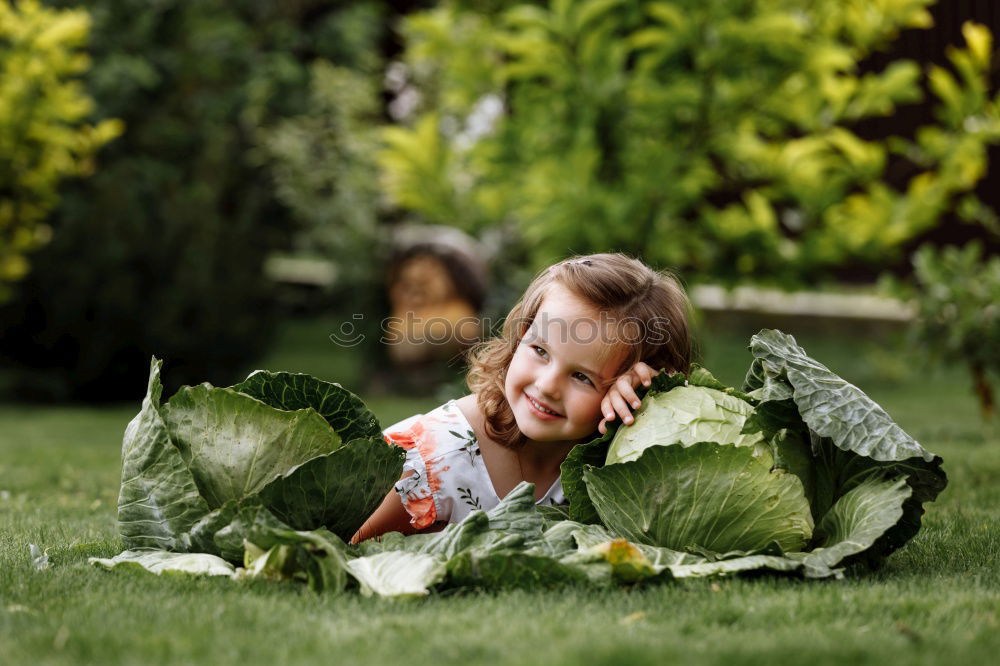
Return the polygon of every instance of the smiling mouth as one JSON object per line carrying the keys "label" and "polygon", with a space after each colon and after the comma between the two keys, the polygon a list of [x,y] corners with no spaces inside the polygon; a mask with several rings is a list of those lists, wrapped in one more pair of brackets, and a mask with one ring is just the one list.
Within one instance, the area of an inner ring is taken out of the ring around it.
{"label": "smiling mouth", "polygon": [[543,406],[525,393],[525,395],[533,406],[541,412],[553,416],[562,416],[562,415],[547,408]]}

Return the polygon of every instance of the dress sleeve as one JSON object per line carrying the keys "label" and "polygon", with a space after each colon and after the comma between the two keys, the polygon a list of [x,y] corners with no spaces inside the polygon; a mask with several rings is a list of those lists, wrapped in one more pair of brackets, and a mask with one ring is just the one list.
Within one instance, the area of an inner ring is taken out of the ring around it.
{"label": "dress sleeve", "polygon": [[387,441],[404,449],[406,453],[403,469],[403,478],[393,486],[400,497],[404,507],[411,517],[410,524],[417,529],[424,529],[440,519],[435,493],[441,485],[433,470],[427,463],[426,456],[434,450],[433,433],[426,428],[421,420],[417,419],[410,424],[408,428],[393,432],[386,431],[385,437]]}

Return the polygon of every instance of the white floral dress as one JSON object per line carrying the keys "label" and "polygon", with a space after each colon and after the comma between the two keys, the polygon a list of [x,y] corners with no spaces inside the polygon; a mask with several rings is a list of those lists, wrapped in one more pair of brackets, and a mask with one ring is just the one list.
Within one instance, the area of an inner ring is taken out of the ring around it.
{"label": "white floral dress", "polygon": [[[387,441],[406,450],[403,474],[412,471],[411,475],[396,483],[395,488],[411,518],[410,524],[420,530],[436,522],[458,523],[475,510],[489,510],[500,502],[482,457],[478,442],[470,425],[454,399],[426,414],[419,414],[399,422],[384,430],[383,434]],[[554,505],[567,503],[558,477],[537,504]]]}

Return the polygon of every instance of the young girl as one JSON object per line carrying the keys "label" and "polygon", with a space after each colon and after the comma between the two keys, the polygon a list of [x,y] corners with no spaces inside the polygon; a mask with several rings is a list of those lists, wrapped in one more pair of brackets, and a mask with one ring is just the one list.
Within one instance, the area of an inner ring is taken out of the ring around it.
{"label": "young girl", "polygon": [[521,481],[533,482],[538,504],[562,504],[566,501],[559,481],[560,465],[573,446],[606,432],[606,424],[618,416],[627,424],[632,422],[631,409],[640,406],[635,390],[640,382],[648,386],[659,370],[686,372],[690,363],[689,304],[683,289],[672,276],[652,270],[640,261],[621,254],[597,254],[565,260],[538,274],[505,320],[501,337],[480,344],[471,351],[467,384],[473,393],[385,429],[386,439],[406,450],[403,477],[352,539],[354,543],[392,531],[410,533],[435,531],[461,520],[475,510],[492,508]]}

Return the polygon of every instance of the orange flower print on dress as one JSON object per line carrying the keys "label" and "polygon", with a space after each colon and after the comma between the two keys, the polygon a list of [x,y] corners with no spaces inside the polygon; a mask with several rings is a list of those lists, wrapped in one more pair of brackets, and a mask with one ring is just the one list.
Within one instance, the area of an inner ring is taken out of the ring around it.
{"label": "orange flower print on dress", "polygon": [[[488,473],[472,428],[453,399],[427,414],[413,416],[386,429],[384,435],[387,441],[406,450],[404,477],[394,486],[411,518],[411,525],[421,530],[437,522],[457,523],[474,511],[491,509],[500,502]],[[567,503],[558,478],[538,503],[547,505]]]}
{"label": "orange flower print on dress", "polygon": [[[404,467],[404,470],[411,472],[410,476],[396,483],[396,490],[401,497],[405,497],[404,504],[411,517],[411,525],[418,529],[429,527],[437,520],[437,513],[433,497],[434,492],[440,490],[440,481],[432,467],[424,465],[422,469]],[[436,440],[433,431],[428,431],[423,421],[418,420],[407,430],[386,435],[386,439],[407,451],[416,450],[424,461],[430,459],[436,451]],[[412,457],[408,455],[407,462]]]}

